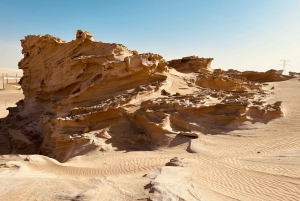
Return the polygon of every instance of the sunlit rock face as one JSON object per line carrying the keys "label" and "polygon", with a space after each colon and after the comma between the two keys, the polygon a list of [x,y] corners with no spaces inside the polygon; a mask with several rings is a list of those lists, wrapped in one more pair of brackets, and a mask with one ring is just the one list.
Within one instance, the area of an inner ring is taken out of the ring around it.
{"label": "sunlit rock face", "polygon": [[245,78],[250,81],[261,82],[259,83],[266,82],[274,82],[283,81],[291,78],[291,76],[289,76],[283,75],[283,70],[276,70],[272,69],[265,72],[249,71],[237,72],[239,71],[233,70],[232,69],[227,71],[228,74],[239,74],[240,76]]}
{"label": "sunlit rock face", "polygon": [[30,35],[21,40],[24,57],[19,63],[19,68],[23,70],[24,75],[20,82],[25,96],[24,100],[20,100],[15,108],[9,108],[10,114],[0,122],[0,154],[16,153],[29,154],[37,153],[46,155],[61,161],[65,161],[74,156],[86,153],[92,150],[109,151],[125,149],[130,150],[152,150],[170,146],[174,138],[178,135],[185,137],[195,137],[205,134],[225,133],[231,130],[245,128],[248,122],[252,124],[257,122],[268,123],[271,119],[282,116],[281,102],[269,103],[265,101],[271,94],[263,85],[254,81],[263,82],[263,76],[256,80],[261,74],[233,71],[211,70],[210,65],[213,58],[201,58],[193,56],[166,62],[161,55],[150,53],[139,54],[136,50],[130,51],[122,44],[96,42],[88,31],[78,30],[76,34],[76,39],[69,42],[65,42],[59,38],[49,35]]}
{"label": "sunlit rock face", "polygon": [[171,67],[175,68],[177,71],[184,72],[200,72],[204,73],[213,71],[212,70],[211,67],[211,63],[213,60],[213,58],[200,58],[197,56],[191,56],[187,57],[184,57],[181,59],[172,60],[168,62],[168,66]]}

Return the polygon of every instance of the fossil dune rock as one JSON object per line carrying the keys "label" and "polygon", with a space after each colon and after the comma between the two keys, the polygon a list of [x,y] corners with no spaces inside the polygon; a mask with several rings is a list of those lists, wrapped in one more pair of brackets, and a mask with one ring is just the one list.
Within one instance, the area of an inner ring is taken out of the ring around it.
{"label": "fossil dune rock", "polygon": [[214,70],[210,68],[211,58],[201,58],[193,56],[166,62],[161,55],[128,50],[124,45],[99,42],[93,39],[92,34],[79,29],[71,42],[67,42],[50,35],[34,35],[26,36],[22,43],[24,57],[20,62],[19,66],[25,74],[20,82],[23,88],[24,96],[18,91],[0,90],[0,104],[4,96],[18,101],[16,107],[10,104],[8,117],[0,119],[0,179],[1,187],[0,200],[146,200],[288,200],[300,200],[300,167],[299,130],[300,112],[299,108],[300,94],[299,73],[291,72],[290,76],[282,75],[282,71],[252,72],[226,71],[219,69]]}
{"label": "fossil dune rock", "polygon": [[213,58],[201,58],[193,56],[166,62],[161,55],[150,53],[139,54],[136,50],[132,51],[120,44],[98,42],[93,39],[92,34],[83,30],[77,30],[76,39],[69,42],[65,42],[59,38],[49,35],[30,35],[21,40],[24,57],[19,63],[19,68],[23,70],[24,76],[20,81],[25,98],[17,103],[17,107],[9,108],[10,114],[0,122],[2,154],[17,153],[32,154],[37,153],[52,157],[60,161],[66,161],[72,157],[86,153],[92,150],[110,151],[115,150],[151,150],[171,146],[177,135],[184,138],[199,137],[204,134],[226,133],[231,130],[247,128],[247,123],[267,123],[274,118],[282,116],[281,105],[277,102],[273,104],[267,103],[266,99],[272,95],[263,85],[254,81],[277,81],[284,78],[279,72],[269,71],[265,73],[213,70],[209,67]]}
{"label": "fossil dune rock", "polygon": [[261,82],[275,82],[287,80],[291,78],[291,76],[283,75],[283,70],[276,70],[272,69],[265,72],[248,71],[240,72],[239,72],[235,70],[230,70],[228,71],[229,75],[230,73],[234,74],[238,73],[243,77],[250,81]]}
{"label": "fossil dune rock", "polygon": [[175,68],[177,71],[184,72],[203,72],[203,73],[212,71],[211,67],[211,63],[213,59],[214,58],[200,58],[197,56],[190,56],[188,57],[183,57],[182,59],[172,60],[168,62],[168,66],[171,67]]}

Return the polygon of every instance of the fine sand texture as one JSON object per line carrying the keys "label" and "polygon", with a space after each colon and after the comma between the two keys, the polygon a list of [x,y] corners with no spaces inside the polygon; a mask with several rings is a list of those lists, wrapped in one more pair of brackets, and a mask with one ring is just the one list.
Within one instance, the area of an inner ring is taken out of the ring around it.
{"label": "fine sand texture", "polygon": [[19,68],[23,70],[24,75],[19,83],[22,88],[21,92],[15,83],[5,84],[6,89],[0,91],[0,101],[4,102],[0,109],[0,148],[0,200],[55,200],[148,201],[265,201],[300,200],[300,80],[300,74],[282,75],[282,71],[271,70],[263,72],[210,69],[212,58],[200,58],[196,55],[166,62],[161,55],[150,53],[140,54],[136,51],[127,49],[124,45],[95,41],[89,32],[78,29],[75,40],[67,42],[50,35],[30,35],[21,40],[24,57],[19,63]]}
{"label": "fine sand texture", "polygon": [[[253,130],[244,130],[237,132],[231,132],[226,135],[203,135],[197,139],[192,139],[167,149],[162,149],[158,151],[136,151],[126,152],[122,151],[109,153],[95,151],[86,155],[78,156],[65,163],[60,163],[53,159],[38,155],[3,155],[0,159],[1,163],[0,176],[1,185],[0,200],[145,200],[149,199],[156,200],[293,200],[300,200],[300,139],[299,135],[300,123],[300,111],[299,107],[300,95],[300,83],[298,79],[293,79],[277,83],[271,83],[274,88],[274,99],[278,98],[284,102],[284,117],[274,120],[260,128]],[[172,157],[178,157],[181,165],[177,166],[164,166]],[[185,151],[189,147],[193,153]],[[151,187],[153,193],[148,193]]]}
{"label": "fine sand texture", "polygon": [[[0,159],[1,166],[0,173],[0,200],[7,200],[150,200],[271,200],[300,200],[300,138],[299,134],[300,126],[300,111],[299,107],[300,95],[300,81],[295,78],[290,80],[271,84],[274,88],[274,99],[283,101],[284,117],[272,121],[260,128],[253,130],[243,130],[229,132],[225,135],[203,135],[199,138],[181,142],[169,148],[155,151],[105,152],[97,151],[73,158],[65,163],[60,163],[53,159],[38,155],[3,155]],[[179,166],[164,166],[168,161],[177,156]]]}

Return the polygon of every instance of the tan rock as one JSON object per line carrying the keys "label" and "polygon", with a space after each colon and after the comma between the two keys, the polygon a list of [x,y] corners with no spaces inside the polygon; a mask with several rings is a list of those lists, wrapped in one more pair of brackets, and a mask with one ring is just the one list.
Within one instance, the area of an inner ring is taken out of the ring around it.
{"label": "tan rock", "polygon": [[190,132],[180,132],[181,135],[185,136],[198,138],[200,136],[196,133]]}
{"label": "tan rock", "polygon": [[259,73],[242,73],[232,70],[224,71],[220,69],[213,70],[209,67],[213,59],[193,56],[166,62],[161,55],[152,53],[139,53],[135,50],[131,51],[121,44],[100,42],[94,41],[91,33],[79,29],[76,33],[76,39],[69,42],[64,41],[57,37],[49,35],[30,35],[21,40],[22,50],[24,57],[19,63],[19,68],[23,70],[24,75],[20,81],[25,98],[17,103],[17,107],[9,108],[9,115],[4,119],[0,121],[0,140],[3,144],[5,154],[14,153],[30,154],[41,153],[63,162],[81,153],[93,150],[95,146],[104,150],[123,149],[151,150],[171,145],[172,139],[186,139],[175,134],[180,133],[184,136],[198,138],[200,133],[207,134],[220,133],[238,129],[243,122],[262,122],[266,123],[272,119],[282,116],[281,108],[279,103],[267,105],[263,102],[270,94],[262,88],[262,84],[253,81],[256,74],[261,80],[274,80],[284,78],[280,73],[272,71],[263,74]]}
{"label": "tan rock", "polygon": [[90,131],[89,127],[87,127],[83,129],[83,133],[86,133]]}
{"label": "tan rock", "polygon": [[214,58],[200,58],[197,56],[190,56],[188,57],[184,57],[181,59],[174,60],[168,61],[168,66],[171,67],[175,68],[177,71],[184,72],[200,72],[204,73],[211,72],[212,70],[210,66],[213,59]]}

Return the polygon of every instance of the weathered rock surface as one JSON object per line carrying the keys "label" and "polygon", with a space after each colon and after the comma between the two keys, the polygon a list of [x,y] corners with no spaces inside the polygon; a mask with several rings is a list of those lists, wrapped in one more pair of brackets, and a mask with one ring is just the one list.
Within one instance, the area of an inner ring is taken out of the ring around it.
{"label": "weathered rock surface", "polygon": [[105,43],[95,41],[90,33],[79,29],[76,34],[76,39],[69,42],[64,41],[51,35],[30,35],[21,40],[24,57],[19,64],[19,68],[24,71],[24,75],[20,82],[25,96],[24,100],[19,101],[16,108],[9,108],[10,114],[5,118],[0,120],[0,154],[18,153],[27,154],[39,153],[52,157],[60,161],[65,161],[72,157],[97,149],[103,151],[108,151],[116,149],[143,150],[150,150],[168,146],[176,135],[198,137],[202,134],[226,133],[231,130],[244,128],[247,123],[261,122],[265,123],[282,115],[280,103],[271,104],[264,101],[272,94],[260,84],[254,81],[277,81],[284,78],[277,72],[255,73],[215,70],[210,69],[211,58],[187,57],[180,60],[173,60],[168,63],[160,55],[151,53],[140,54],[136,51],[130,51],[124,45]]}
{"label": "weathered rock surface", "polygon": [[276,70],[272,69],[265,72],[248,71],[240,72],[233,70],[229,70],[228,73],[230,73],[234,74],[238,73],[243,77],[250,81],[261,82],[272,82],[283,81],[291,78],[291,76],[287,76],[282,74],[283,72],[283,70]]}
{"label": "weathered rock surface", "polygon": [[178,157],[175,157],[171,159],[170,162],[166,163],[166,166],[181,166],[182,162],[179,158],[178,160]]}
{"label": "weathered rock surface", "polygon": [[172,67],[178,71],[183,72],[200,72],[204,73],[213,71],[212,70],[211,67],[211,63],[213,59],[214,58],[200,58],[197,56],[191,56],[187,57],[184,57],[181,59],[174,60],[168,61],[168,66],[171,67]]}

